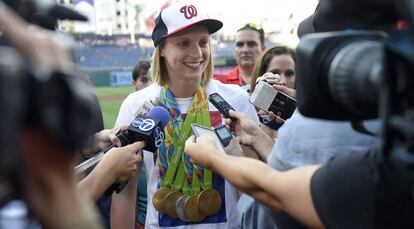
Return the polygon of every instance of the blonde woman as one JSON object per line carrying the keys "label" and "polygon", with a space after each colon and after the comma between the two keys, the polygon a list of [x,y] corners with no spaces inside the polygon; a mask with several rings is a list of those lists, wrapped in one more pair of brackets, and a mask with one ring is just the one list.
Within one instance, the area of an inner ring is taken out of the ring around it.
{"label": "blonde woman", "polygon": [[[133,120],[135,111],[148,99],[157,97],[169,111],[172,118],[165,129],[165,141],[156,153],[144,151],[144,161],[148,178],[148,207],[145,228],[167,227],[180,228],[237,228],[236,215],[236,205],[237,201],[236,190],[220,176],[191,163],[190,159],[183,154],[184,141],[192,134],[190,124],[196,123],[209,127],[217,127],[225,122],[220,113],[208,100],[208,96],[213,93],[219,93],[235,110],[248,114],[258,123],[257,115],[254,108],[248,101],[248,94],[236,85],[226,85],[212,79],[213,65],[211,50],[210,35],[222,28],[222,23],[214,19],[210,19],[202,9],[193,4],[178,3],[163,10],[157,18],[152,37],[155,47],[151,71],[153,82],[151,86],[129,95],[122,104],[117,120],[116,126],[128,124]],[[136,189],[136,182],[130,181],[125,190],[119,194],[113,194],[112,218],[112,226],[128,227],[134,216],[134,212]],[[203,202],[206,192],[213,201]]]}

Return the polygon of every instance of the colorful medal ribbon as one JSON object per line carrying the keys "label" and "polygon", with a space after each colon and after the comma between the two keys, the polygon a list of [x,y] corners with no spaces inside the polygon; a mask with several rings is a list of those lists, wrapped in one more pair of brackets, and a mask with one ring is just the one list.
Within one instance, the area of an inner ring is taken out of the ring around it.
{"label": "colorful medal ribbon", "polygon": [[[201,101],[199,95],[205,93],[204,88],[200,86],[192,100],[192,103],[185,119],[182,116],[177,104],[174,96],[168,86],[164,86],[161,90],[160,95],[161,101],[171,115],[171,119],[165,129],[165,140],[158,151],[159,157],[159,163],[160,183],[161,187],[172,187],[173,180],[180,162],[184,149],[184,145],[191,132],[191,123],[195,122],[197,109]],[[181,182],[177,181],[177,185]],[[184,168],[182,168],[182,169],[184,173]],[[178,187],[174,187],[175,190]]]}
{"label": "colorful medal ribbon", "polygon": [[[194,164],[193,167],[194,167],[194,171],[197,176],[203,190],[207,190],[212,188],[212,171],[207,169],[205,169],[197,164]],[[203,110],[202,113],[201,118],[202,116],[202,121],[203,125],[207,127],[211,127],[211,122],[208,110],[207,111]],[[207,112],[207,117],[206,115]]]}
{"label": "colorful medal ribbon", "polygon": [[[200,189],[200,182],[203,178],[203,174],[199,175],[197,170],[195,166],[191,163],[190,158],[187,154],[183,154],[182,157],[186,173],[186,182],[191,188],[191,195],[194,196],[199,194],[201,190]],[[196,94],[200,103],[198,103],[198,106],[194,106],[192,112],[200,114],[196,116],[196,123],[207,127],[211,127],[211,123],[210,116],[208,108],[208,104],[207,95],[205,90],[199,90]],[[210,174],[210,184],[212,177]],[[204,168],[199,167],[202,169]],[[211,175],[211,170],[210,173]]]}

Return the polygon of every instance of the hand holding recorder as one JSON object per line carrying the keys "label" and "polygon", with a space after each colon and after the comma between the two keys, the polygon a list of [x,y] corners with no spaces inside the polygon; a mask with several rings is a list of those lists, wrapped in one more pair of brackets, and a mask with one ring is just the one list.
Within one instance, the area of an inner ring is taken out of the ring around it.
{"label": "hand holding recorder", "polygon": [[275,88],[278,88],[284,91],[290,93],[288,94],[294,95],[295,94],[293,89],[289,90],[285,87],[281,85],[274,85],[272,86],[267,83],[263,81],[259,81],[255,89],[250,98],[250,102],[261,109],[268,112],[272,112],[274,115],[278,116],[283,120],[290,118],[294,112],[296,108],[296,102],[295,98],[283,93]]}

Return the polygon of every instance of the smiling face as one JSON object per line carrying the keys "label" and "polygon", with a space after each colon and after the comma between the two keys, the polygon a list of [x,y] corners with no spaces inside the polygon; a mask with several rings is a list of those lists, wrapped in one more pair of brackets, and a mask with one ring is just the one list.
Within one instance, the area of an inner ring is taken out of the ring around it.
{"label": "smiling face", "polygon": [[210,40],[208,31],[206,27],[201,25],[196,25],[182,31],[165,39],[165,41],[160,49],[160,55],[164,60],[165,66],[168,73],[168,81],[181,81],[183,80],[200,81],[203,73],[207,67],[210,61]]}
{"label": "smiling face", "polygon": [[266,72],[271,72],[274,74],[279,74],[280,76],[279,84],[283,85],[289,88],[294,88],[295,82],[295,63],[293,59],[290,55],[286,54],[275,56],[274,56],[267,66]]}

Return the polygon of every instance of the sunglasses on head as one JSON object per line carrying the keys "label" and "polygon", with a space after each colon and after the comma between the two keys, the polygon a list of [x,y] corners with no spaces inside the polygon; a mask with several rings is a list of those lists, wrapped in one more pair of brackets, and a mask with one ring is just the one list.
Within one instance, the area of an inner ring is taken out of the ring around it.
{"label": "sunglasses on head", "polygon": [[243,24],[238,31],[245,29],[251,29],[261,32],[259,31],[263,31],[263,28],[259,25],[252,23],[245,23],[247,24]]}

